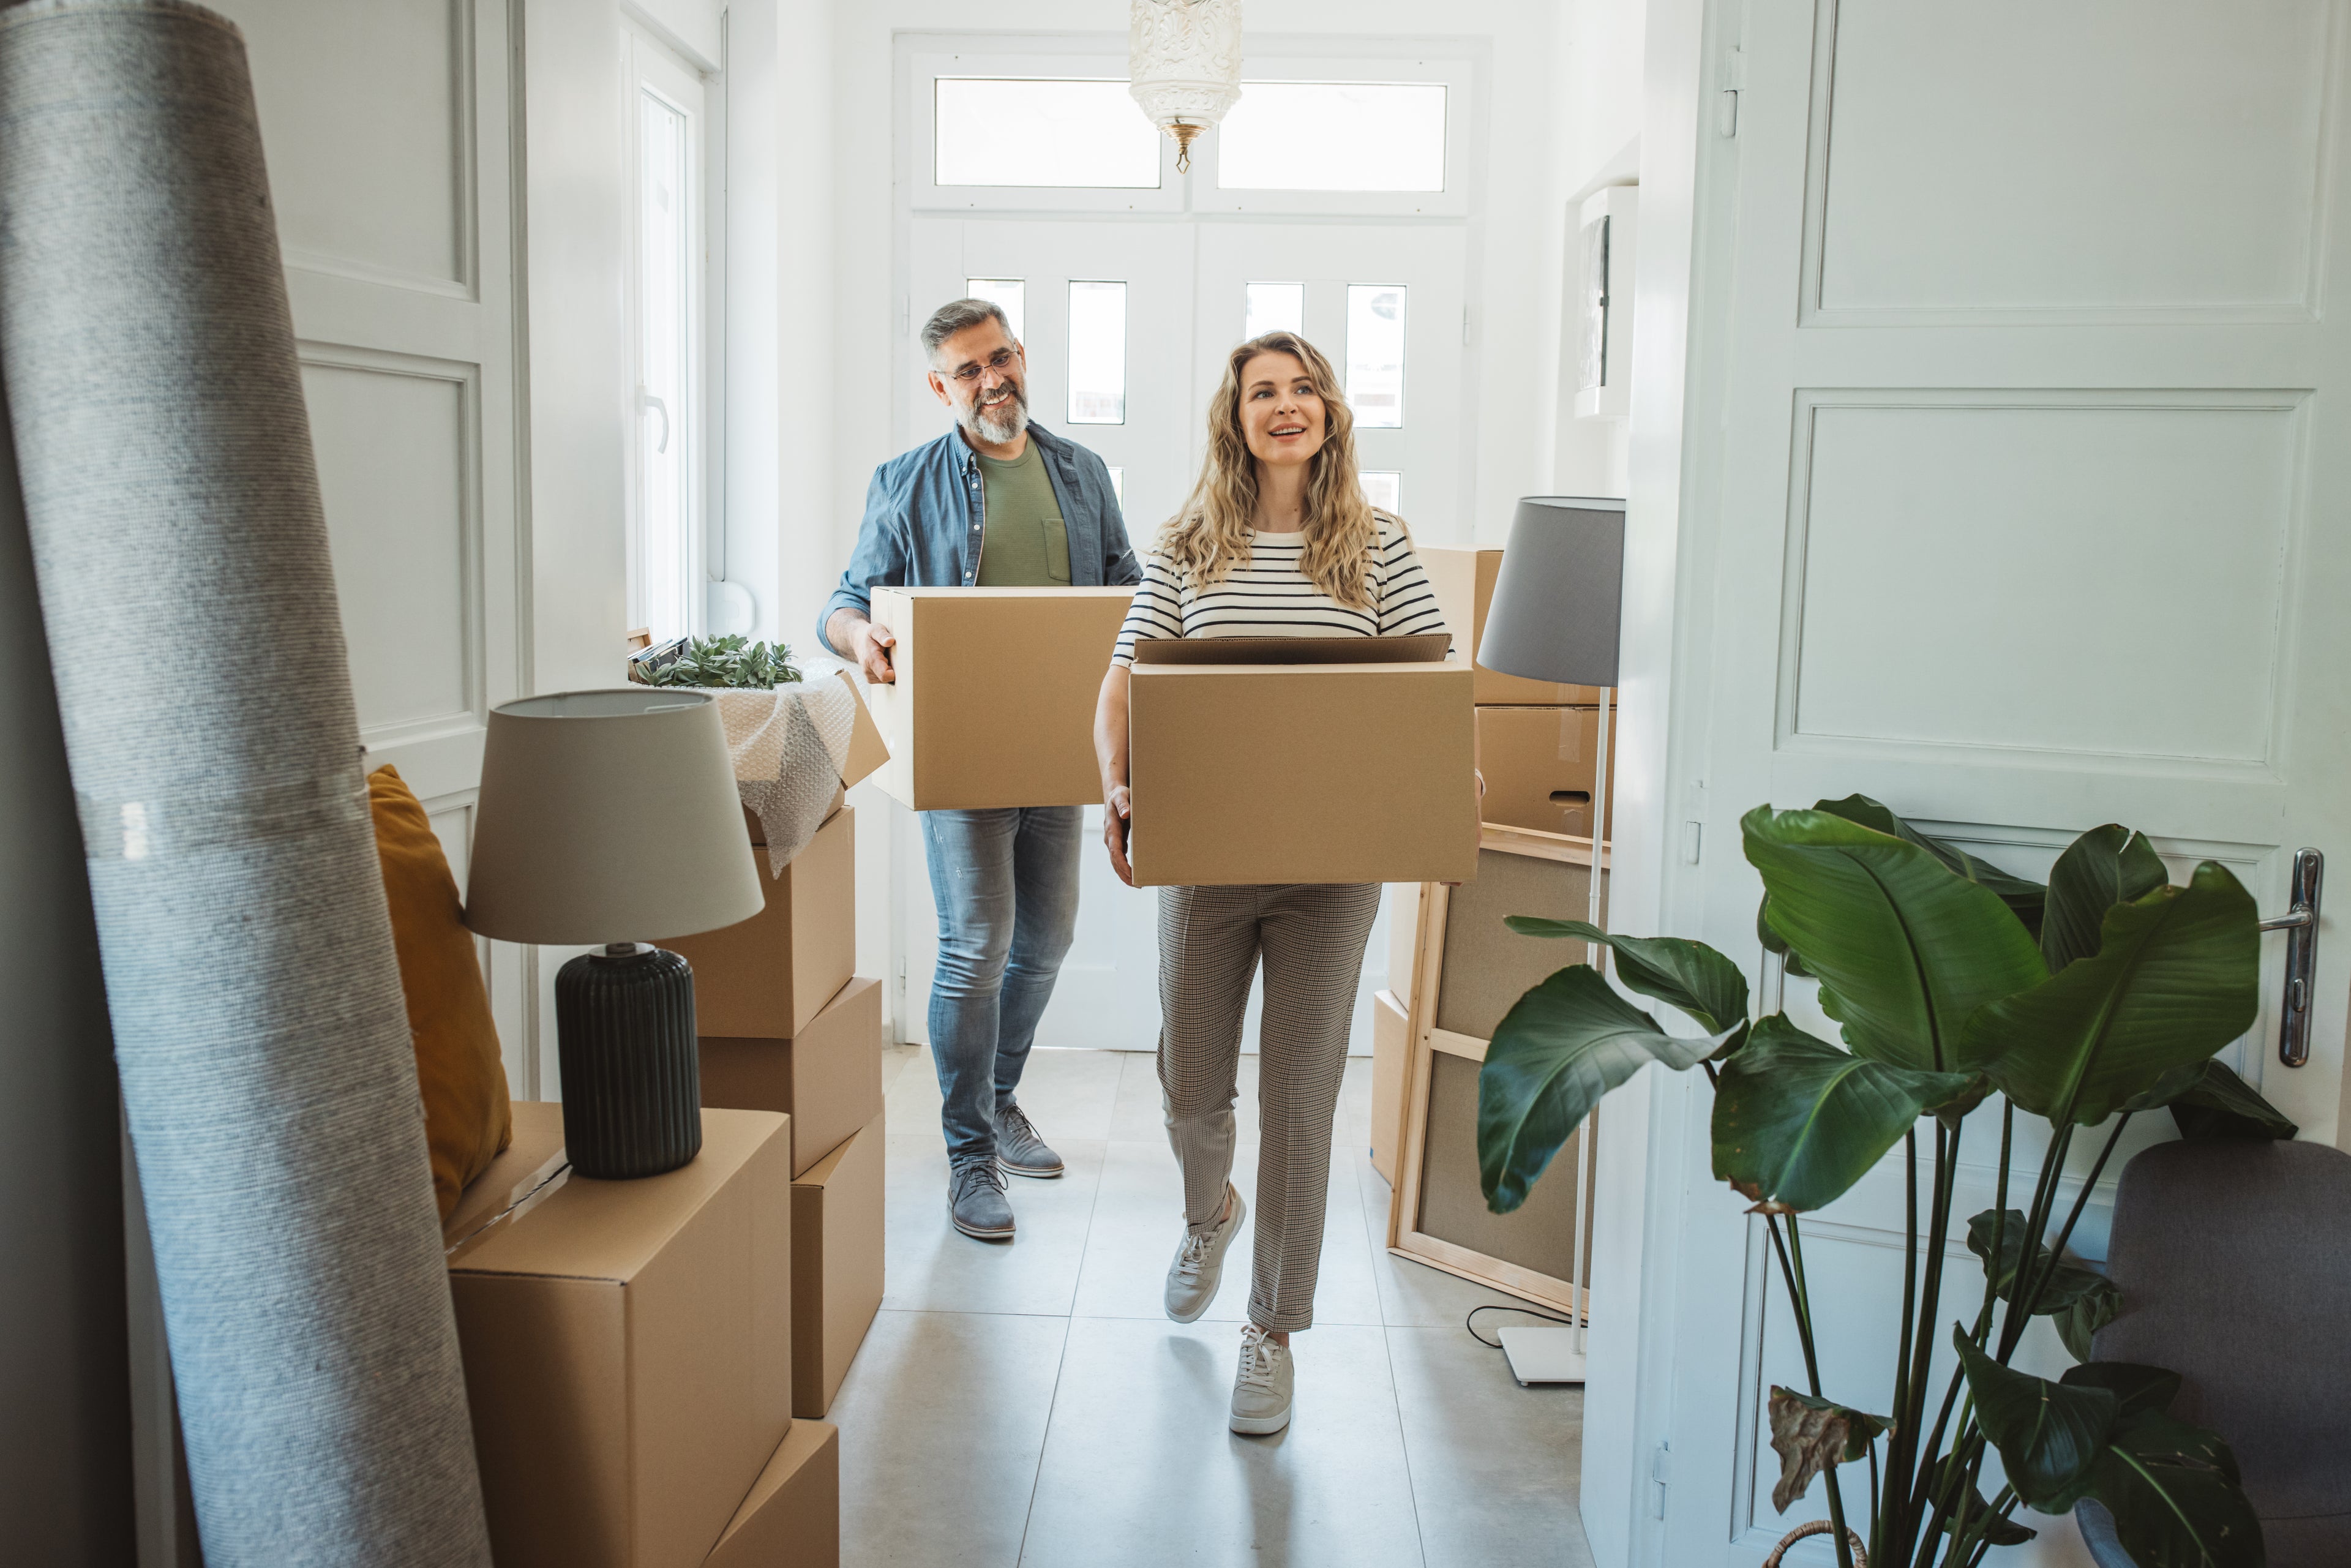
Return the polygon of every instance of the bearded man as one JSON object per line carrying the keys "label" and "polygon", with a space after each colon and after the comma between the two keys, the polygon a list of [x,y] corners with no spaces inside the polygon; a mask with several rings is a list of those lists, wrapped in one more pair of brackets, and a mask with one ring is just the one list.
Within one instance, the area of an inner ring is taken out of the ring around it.
{"label": "bearded man", "polygon": [[[868,619],[873,586],[1026,587],[1131,585],[1141,580],[1108,469],[1097,454],[1029,423],[1024,351],[997,304],[968,298],[942,306],[922,329],[929,389],[956,414],[956,429],[876,467],[853,556],[818,626],[822,642],[837,654],[856,660],[869,681],[892,682],[892,633]],[[1016,1093],[1036,1030],[1075,931],[1083,808],[1060,806],[919,812],[938,919],[938,954],[928,1009],[929,1037],[943,1095],[942,1124],[949,1157],[948,1211],[955,1228],[978,1239],[1010,1239],[1016,1228],[1002,1175],[1058,1177],[1064,1166],[1019,1108]]]}

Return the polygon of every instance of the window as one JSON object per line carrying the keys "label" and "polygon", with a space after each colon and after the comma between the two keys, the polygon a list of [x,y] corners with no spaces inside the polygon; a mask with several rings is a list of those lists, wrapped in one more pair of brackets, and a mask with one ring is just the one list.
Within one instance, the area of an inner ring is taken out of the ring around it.
{"label": "window", "polygon": [[1401,428],[1404,423],[1404,390],[1406,289],[1403,286],[1351,285],[1347,292],[1345,394],[1360,426],[1367,428]]}
{"label": "window", "polygon": [[1217,183],[1221,189],[1350,192],[1439,192],[1445,188],[1447,87],[1439,83],[1308,82],[1244,82],[1241,99],[1221,123]]}
{"label": "window", "polygon": [[628,611],[631,625],[649,628],[656,643],[699,630],[700,539],[705,486],[700,468],[705,423],[700,335],[703,319],[703,89],[700,78],[656,46],[633,35],[628,38],[630,102],[627,121],[632,193],[632,245],[629,287],[634,437],[630,454]]}
{"label": "window", "polygon": [[1125,420],[1126,383],[1126,286],[1125,282],[1072,280],[1069,286],[1069,361],[1067,422],[1072,424],[1123,424]]}
{"label": "window", "polygon": [[1400,473],[1393,471],[1359,470],[1359,478],[1364,496],[1371,505],[1392,515],[1400,515]]}
{"label": "window", "polygon": [[1160,133],[1138,110],[1124,80],[987,79],[935,78],[935,183],[940,186],[1010,186],[1157,188],[1160,184]]}
{"label": "window", "polygon": [[1303,335],[1305,286],[1301,283],[1254,283],[1246,284],[1243,340],[1251,340],[1270,331],[1284,330]]}
{"label": "window", "polygon": [[1020,279],[982,278],[967,278],[967,297],[992,302],[1003,310],[1009,323],[1010,334],[1016,341],[1025,343],[1025,281]]}

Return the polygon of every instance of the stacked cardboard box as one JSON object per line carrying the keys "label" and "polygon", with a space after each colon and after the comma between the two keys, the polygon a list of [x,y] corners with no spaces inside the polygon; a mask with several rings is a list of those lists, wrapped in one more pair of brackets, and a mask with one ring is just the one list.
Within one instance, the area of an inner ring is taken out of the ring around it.
{"label": "stacked cardboard box", "polygon": [[839,808],[798,855],[777,869],[754,819],[747,819],[768,898],[761,914],[733,927],[660,944],[685,955],[695,972],[704,1106],[780,1113],[789,1117],[793,1215],[792,1412],[804,1419],[824,1416],[880,1303],[883,1289],[881,990],[878,981],[855,975],[855,811]]}
{"label": "stacked cardboard box", "polygon": [[788,1118],[758,1112],[706,1112],[702,1154],[681,1169],[637,1181],[596,1181],[571,1174],[564,1155],[560,1105],[517,1103],[513,1145],[465,1193],[444,1233],[493,1552],[502,1568],[684,1568],[749,1561],[741,1541],[766,1561],[823,1568],[838,1563],[838,1462],[831,1427],[793,1418],[793,1191]]}
{"label": "stacked cardboard box", "polygon": [[[1477,664],[1475,694],[1479,768],[1487,786],[1480,815],[1487,822],[1579,838],[1594,837],[1592,810],[1600,760],[1598,737],[1602,688],[1531,681],[1502,674]],[[1481,637],[1503,555],[1499,549],[1424,549],[1418,551],[1457,641],[1457,653],[1472,655]],[[1613,711],[1608,761],[1612,767],[1614,750]]]}

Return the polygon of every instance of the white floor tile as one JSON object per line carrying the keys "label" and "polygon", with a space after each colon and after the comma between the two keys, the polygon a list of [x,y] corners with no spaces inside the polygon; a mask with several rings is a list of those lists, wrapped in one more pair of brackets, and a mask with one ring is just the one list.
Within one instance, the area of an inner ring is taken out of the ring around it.
{"label": "white floor tile", "polygon": [[1059,1145],[1068,1173],[1051,1180],[1006,1178],[1018,1233],[1012,1241],[977,1241],[954,1229],[946,1215],[947,1164],[943,1143],[935,1128],[888,1136],[884,1306],[892,1309],[1066,1315],[1070,1312],[1091,1221],[1105,1145],[1100,1140],[1062,1141]]}
{"label": "white floor tile", "polygon": [[1520,1387],[1511,1376],[1502,1352],[1479,1343],[1457,1325],[1449,1328],[1391,1328],[1387,1336],[1424,1548],[1430,1568],[1590,1568],[1592,1559],[1577,1510],[1583,1390],[1567,1386]]}
{"label": "white floor tile", "polygon": [[1242,1437],[1228,1431],[1229,1396],[1239,1336],[1230,1325],[1078,1318],[1072,1320],[1021,1561],[1025,1568],[1152,1568],[1178,1564],[1205,1568],[1413,1568],[1423,1562],[1383,1330],[1359,1327],[1322,1328],[1296,1336],[1297,1411],[1290,1430],[1270,1437]]}
{"label": "white floor tile", "polygon": [[827,1417],[841,1428],[842,1563],[852,1568],[1011,1568],[1019,1557],[1068,1325],[1066,1318],[883,1311],[877,1317]]}

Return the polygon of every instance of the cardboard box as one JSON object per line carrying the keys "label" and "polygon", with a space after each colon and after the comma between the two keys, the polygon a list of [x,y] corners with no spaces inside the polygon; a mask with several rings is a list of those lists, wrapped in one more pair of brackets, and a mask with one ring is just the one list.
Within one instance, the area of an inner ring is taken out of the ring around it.
{"label": "cardboard box", "polygon": [[[453,1241],[448,1266],[493,1551],[500,1568],[697,1568],[708,1555],[790,1427],[792,1209],[786,1119],[766,1112],[705,1111],[702,1154],[682,1169],[634,1181],[595,1181],[563,1171]],[[559,1129],[560,1106],[517,1104],[517,1124],[541,1147],[549,1113]]]}
{"label": "cardboard box", "polygon": [[[1456,638],[1456,657],[1473,658],[1483,632],[1503,556],[1501,549],[1474,549],[1421,546],[1416,551],[1436,592],[1449,629]],[[1573,704],[1595,705],[1602,700],[1602,688],[1534,681],[1502,674],[1477,664],[1475,703],[1482,705],[1554,706]]]}
{"label": "cardboard box", "polygon": [[883,1120],[878,1116],[792,1183],[792,1413],[806,1419],[819,1418],[828,1410],[880,1304],[883,1291],[883,1198],[885,1143]]}
{"label": "cardboard box", "polygon": [[1475,876],[1479,830],[1473,766],[1472,672],[1465,664],[1289,665],[1139,664],[1134,671],[1130,723],[1131,858],[1137,885],[1449,881]]}
{"label": "cardboard box", "polygon": [[838,1568],[840,1558],[839,1429],[825,1422],[796,1420],[705,1563],[705,1568]]}
{"label": "cardboard box", "polygon": [[1102,798],[1092,734],[1096,701],[1134,591],[1124,587],[1050,589],[876,588],[872,594],[871,619],[895,633],[893,683],[870,685],[866,695],[891,757],[877,776],[884,793],[915,810],[1099,804]]}
{"label": "cardboard box", "polygon": [[855,977],[793,1039],[702,1037],[698,1044],[703,1105],[777,1112],[791,1116],[792,1171],[796,1178],[882,1113],[882,1016],[879,981]]}
{"label": "cardboard box", "polygon": [[1374,1168],[1393,1185],[1395,1180],[1402,1139],[1405,1089],[1410,1058],[1409,1011],[1391,990],[1375,992],[1373,1013],[1374,1054],[1370,1155]]}
{"label": "cardboard box", "polygon": [[772,875],[766,848],[755,849],[766,904],[759,914],[737,925],[689,936],[662,938],[656,945],[682,954],[694,969],[696,1032],[705,1036],[787,1040],[799,1035],[852,976],[855,956],[854,810],[838,810],[778,876]]}
{"label": "cardboard box", "polygon": [[[1487,786],[1480,814],[1487,822],[1589,838],[1598,747],[1598,707],[1481,706],[1476,711],[1479,768]],[[1609,752],[1615,752],[1613,713]]]}

